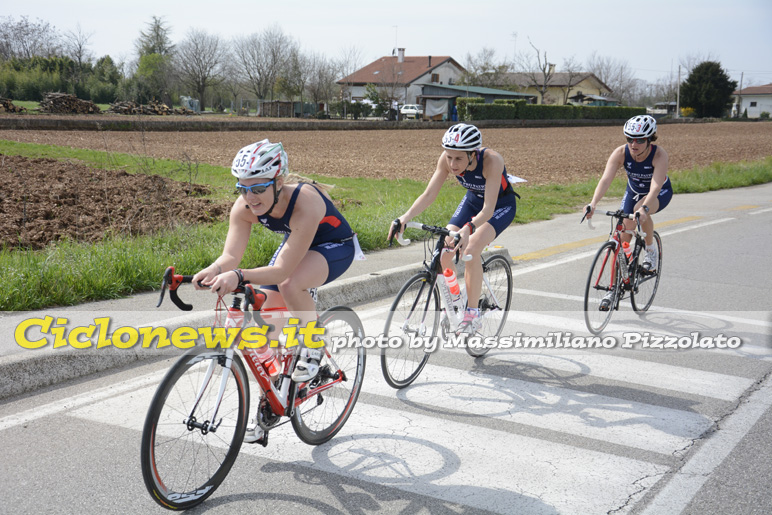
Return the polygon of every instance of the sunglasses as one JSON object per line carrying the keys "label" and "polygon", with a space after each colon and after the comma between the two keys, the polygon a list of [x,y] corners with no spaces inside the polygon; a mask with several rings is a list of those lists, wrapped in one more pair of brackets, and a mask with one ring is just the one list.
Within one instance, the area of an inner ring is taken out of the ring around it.
{"label": "sunglasses", "polygon": [[257,184],[250,186],[245,186],[238,183],[236,185],[236,190],[242,195],[246,196],[250,192],[256,195],[264,193],[268,188],[270,186],[274,184],[274,180],[271,180],[270,182]]}
{"label": "sunglasses", "polygon": [[638,144],[643,144],[647,142],[648,138],[635,138],[627,137],[626,139],[629,144],[637,143]]}

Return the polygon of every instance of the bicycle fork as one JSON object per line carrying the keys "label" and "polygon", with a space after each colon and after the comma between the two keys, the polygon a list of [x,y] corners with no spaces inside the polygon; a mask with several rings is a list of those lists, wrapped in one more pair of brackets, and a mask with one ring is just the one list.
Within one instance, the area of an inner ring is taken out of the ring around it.
{"label": "bicycle fork", "polygon": [[[218,427],[222,423],[222,419],[215,424],[216,418],[220,407],[227,383],[228,378],[231,372],[233,349],[227,349],[225,353],[217,356],[217,359],[211,359],[193,405],[187,418],[183,421],[189,430],[200,429],[204,436],[209,432],[216,432]],[[202,423],[197,421],[194,414],[214,374],[215,368],[219,366],[222,370],[219,388],[212,415],[211,420],[206,420]]]}

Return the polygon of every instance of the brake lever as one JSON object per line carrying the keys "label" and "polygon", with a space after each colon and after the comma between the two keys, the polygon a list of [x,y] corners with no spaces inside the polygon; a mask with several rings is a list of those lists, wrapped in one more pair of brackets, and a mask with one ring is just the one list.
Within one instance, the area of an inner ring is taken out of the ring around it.
{"label": "brake lever", "polygon": [[182,301],[177,294],[177,289],[180,285],[180,284],[193,282],[192,281],[193,276],[187,276],[175,274],[175,268],[172,265],[165,270],[163,277],[160,297],[156,307],[160,307],[164,297],[164,294],[167,288],[169,289],[169,296],[172,301],[180,310],[187,311],[191,311],[193,306]]}

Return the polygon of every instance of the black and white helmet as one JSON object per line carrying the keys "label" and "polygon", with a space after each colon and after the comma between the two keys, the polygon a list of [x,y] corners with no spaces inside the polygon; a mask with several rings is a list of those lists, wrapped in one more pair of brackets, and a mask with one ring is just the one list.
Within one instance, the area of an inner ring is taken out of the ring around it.
{"label": "black and white helmet", "polygon": [[286,176],[288,173],[288,159],[281,143],[272,144],[267,138],[240,149],[233,161],[231,170],[233,175],[240,179],[251,179],[258,178],[273,179],[280,176]]}
{"label": "black and white helmet", "polygon": [[652,116],[646,115],[639,115],[628,120],[625,124],[623,131],[626,137],[635,138],[651,138],[657,131],[657,126],[656,121]]}
{"label": "black and white helmet", "polygon": [[442,147],[447,150],[470,151],[474,151],[482,146],[482,136],[477,126],[461,123],[451,126],[445,133],[442,140]]}

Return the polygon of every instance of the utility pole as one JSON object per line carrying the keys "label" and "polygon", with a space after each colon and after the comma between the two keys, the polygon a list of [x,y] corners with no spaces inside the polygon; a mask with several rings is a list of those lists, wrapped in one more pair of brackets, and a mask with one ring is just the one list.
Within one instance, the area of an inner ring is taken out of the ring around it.
{"label": "utility pole", "polygon": [[[742,94],[738,95],[738,109],[737,114],[738,112],[738,118],[742,116],[741,109],[742,111]],[[741,73],[740,89],[738,90],[741,94],[743,81],[744,73],[744,72],[741,72]]]}
{"label": "utility pole", "polygon": [[676,119],[680,118],[680,87],[681,79],[680,81],[681,73],[681,66],[679,63],[678,76],[677,98],[677,104],[676,108],[675,117]]}

